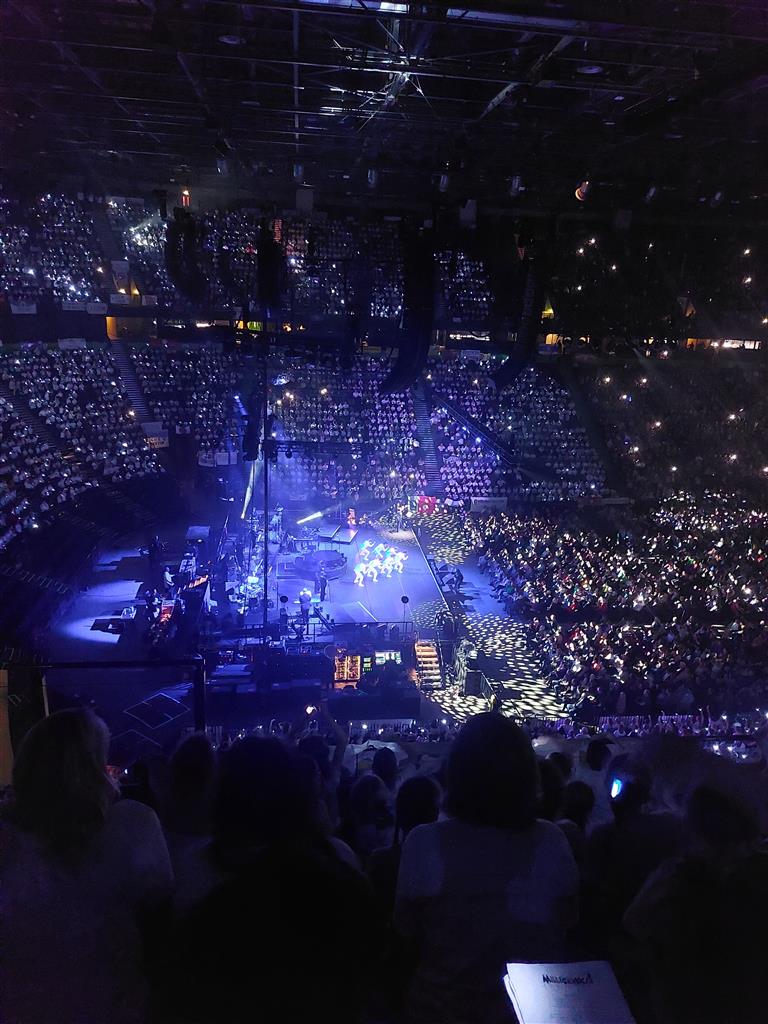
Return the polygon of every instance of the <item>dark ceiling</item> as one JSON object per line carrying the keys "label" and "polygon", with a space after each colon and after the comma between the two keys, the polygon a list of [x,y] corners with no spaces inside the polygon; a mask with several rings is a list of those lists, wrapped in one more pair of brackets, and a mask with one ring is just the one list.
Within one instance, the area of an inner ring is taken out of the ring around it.
{"label": "dark ceiling", "polygon": [[[1,12],[0,117],[3,168],[8,177],[70,179],[88,188],[164,188],[171,183],[288,196],[300,177],[328,199],[375,195],[382,203],[424,202],[435,195],[538,210],[576,204],[574,189],[582,178],[592,182],[588,203],[615,207],[651,204],[670,210],[722,208],[744,216],[768,208],[765,170],[768,69],[768,4],[763,0],[736,2],[591,0],[557,3],[383,3],[370,0],[309,0],[239,3],[216,0],[5,0]],[[509,198],[510,182],[518,175],[523,190]]]}

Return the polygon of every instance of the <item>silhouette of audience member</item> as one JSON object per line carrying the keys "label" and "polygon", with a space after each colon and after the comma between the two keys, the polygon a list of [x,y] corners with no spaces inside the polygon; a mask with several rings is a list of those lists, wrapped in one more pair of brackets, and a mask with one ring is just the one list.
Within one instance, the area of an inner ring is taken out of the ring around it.
{"label": "silhouette of audience member", "polygon": [[540,818],[550,821],[555,821],[559,815],[565,787],[565,781],[561,769],[556,761],[550,758],[545,758],[538,761],[540,780],[540,796],[538,814]]}
{"label": "silhouette of audience member", "polygon": [[442,794],[438,783],[429,776],[415,776],[403,782],[398,791],[395,804],[395,821],[393,842],[391,846],[375,850],[368,859],[367,874],[384,910],[390,915],[394,907],[398,872],[401,858],[402,843],[415,826],[436,822],[440,812]]}
{"label": "silhouette of audience member", "polygon": [[[305,758],[299,758],[278,739],[251,737],[237,743],[221,757],[219,790],[215,804],[213,841],[203,854],[194,853],[197,896],[188,885],[174,935],[167,973],[169,987],[164,1006],[165,1019],[186,1024],[241,1024],[255,1019],[295,1021],[312,1019],[322,1007],[332,1007],[335,1021],[357,1021],[369,971],[375,966],[380,929],[372,894],[363,876],[343,862],[320,828],[315,786],[310,781]],[[366,921],[366,942],[349,942],[349,930],[352,920]],[[338,973],[343,955],[344,994],[339,994]]]}
{"label": "silhouette of audience member", "polygon": [[610,794],[614,822],[594,828],[587,841],[584,869],[586,886],[584,907],[589,912],[590,940],[609,943],[618,931],[623,914],[648,877],[666,858],[677,854],[681,845],[682,833],[680,817],[664,811],[656,812],[648,809],[651,793],[651,779],[646,766],[625,754],[612,759],[606,777],[606,785]]}
{"label": "silhouette of audience member", "polygon": [[662,864],[646,883],[623,917],[625,929],[642,943],[647,956],[655,1019],[664,1024],[751,1024],[765,1018],[764,955],[764,922],[768,913],[768,853],[762,843],[756,814],[734,797],[708,783],[696,786],[688,800],[686,814],[687,848],[683,854]]}
{"label": "silhouette of audience member", "polygon": [[593,790],[587,783],[576,780],[568,783],[563,792],[560,810],[560,816],[555,823],[564,831],[578,865],[581,865],[584,858],[587,826],[595,803],[595,798]]}
{"label": "silhouette of audience member", "polygon": [[206,841],[210,839],[212,807],[215,791],[217,758],[210,741],[206,735],[196,734],[183,739],[170,758],[167,790],[163,796],[161,817],[172,858],[175,864],[189,847]]}
{"label": "silhouette of audience member", "polygon": [[105,767],[110,737],[104,723],[87,709],[60,711],[35,725],[22,740],[14,768],[12,794],[0,817],[0,946],[3,952],[0,985],[0,1018],[7,1024],[138,1024],[145,1019],[147,993],[144,939],[155,930],[170,900],[173,878],[167,849],[157,816],[150,808],[130,800],[121,801]]}
{"label": "silhouette of audience member", "polygon": [[340,833],[341,837],[357,853],[364,865],[369,855],[375,850],[391,843],[393,834],[393,816],[391,808],[391,795],[380,778],[372,773],[366,773],[356,780],[349,793],[348,804]]}
{"label": "silhouette of audience member", "polygon": [[371,770],[374,775],[378,776],[391,793],[395,791],[397,784],[399,771],[397,757],[394,751],[388,747],[381,747],[375,753],[372,761]]}
{"label": "silhouette of audience member", "polygon": [[448,756],[446,809],[451,819],[415,828],[404,842],[397,887],[395,922],[402,935],[413,943],[418,961],[409,996],[409,1010],[414,1021],[471,1024],[509,1020],[509,1004],[499,983],[508,959],[556,959],[567,951],[566,934],[577,920],[578,873],[566,838],[554,824],[537,820],[539,775],[536,758],[529,737],[509,719],[488,712],[470,719],[453,742]]}

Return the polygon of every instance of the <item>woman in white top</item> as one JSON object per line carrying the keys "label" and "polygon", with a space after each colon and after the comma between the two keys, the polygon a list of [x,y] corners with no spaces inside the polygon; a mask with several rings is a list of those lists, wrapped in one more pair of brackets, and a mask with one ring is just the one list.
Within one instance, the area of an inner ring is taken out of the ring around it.
{"label": "woman in white top", "polygon": [[398,929],[414,945],[418,963],[409,998],[410,1016],[422,1024],[458,1022],[469,1024],[510,1020],[510,1011],[502,980],[507,961],[524,960],[552,961],[567,955],[566,933],[577,921],[578,872],[567,840],[557,825],[536,819],[538,795],[538,766],[529,738],[512,721],[491,712],[471,718],[453,742],[448,758],[446,809],[451,818],[414,829],[404,843],[398,879],[395,918]]}
{"label": "woman in white top", "polygon": [[151,809],[132,801],[117,801],[118,793],[106,770],[109,735],[103,722],[86,709],[71,709],[39,722],[23,739],[14,767],[12,796],[0,816],[0,1020],[5,1024],[137,1024],[145,1019],[146,987],[141,930],[170,899],[173,879],[166,845],[157,817]]}

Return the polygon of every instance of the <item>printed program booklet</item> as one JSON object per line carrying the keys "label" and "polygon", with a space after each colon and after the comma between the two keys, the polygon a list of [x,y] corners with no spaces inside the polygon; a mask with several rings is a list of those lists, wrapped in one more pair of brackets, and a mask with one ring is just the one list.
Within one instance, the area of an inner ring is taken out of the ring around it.
{"label": "printed program booklet", "polygon": [[504,983],[520,1024],[635,1024],[610,965],[602,960],[587,962],[549,964],[535,963],[508,963]]}

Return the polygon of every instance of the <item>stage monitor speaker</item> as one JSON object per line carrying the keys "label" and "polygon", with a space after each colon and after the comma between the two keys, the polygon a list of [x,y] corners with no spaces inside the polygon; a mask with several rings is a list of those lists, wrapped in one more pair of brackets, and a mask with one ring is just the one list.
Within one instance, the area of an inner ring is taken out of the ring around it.
{"label": "stage monitor speaker", "polygon": [[464,695],[469,696],[482,696],[482,676],[479,670],[467,670],[464,685]]}

